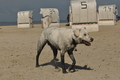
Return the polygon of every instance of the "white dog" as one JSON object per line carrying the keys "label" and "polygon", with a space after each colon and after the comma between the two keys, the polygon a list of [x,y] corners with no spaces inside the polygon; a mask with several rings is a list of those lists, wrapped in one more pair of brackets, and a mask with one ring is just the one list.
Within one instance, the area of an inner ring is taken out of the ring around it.
{"label": "white dog", "polygon": [[58,50],[60,50],[61,58],[62,71],[63,73],[67,73],[65,68],[64,59],[64,54],[67,52],[68,53],[70,57],[73,62],[71,66],[69,67],[69,71],[71,71],[74,67],[76,63],[75,59],[73,55],[73,51],[77,44],[81,44],[83,43],[87,45],[88,46],[92,45],[89,43],[93,41],[93,38],[91,38],[86,30],[87,29],[82,28],[80,29],[76,29],[60,28],[50,27],[48,28],[44,29],[40,36],[39,40],[38,41],[37,51],[36,60],[36,67],[40,66],[39,65],[39,61],[38,63],[39,57],[39,56],[46,43],[48,43],[51,48],[52,49],[54,54],[54,60],[56,70],[58,67],[56,64],[57,49]]}

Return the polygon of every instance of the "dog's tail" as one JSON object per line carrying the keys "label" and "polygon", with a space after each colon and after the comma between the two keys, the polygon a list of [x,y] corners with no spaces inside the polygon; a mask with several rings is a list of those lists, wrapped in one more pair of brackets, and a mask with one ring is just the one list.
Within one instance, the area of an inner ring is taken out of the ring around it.
{"label": "dog's tail", "polygon": [[39,65],[39,57],[41,52],[45,45],[47,41],[43,33],[42,33],[38,40],[37,49],[36,62],[36,67],[40,66]]}

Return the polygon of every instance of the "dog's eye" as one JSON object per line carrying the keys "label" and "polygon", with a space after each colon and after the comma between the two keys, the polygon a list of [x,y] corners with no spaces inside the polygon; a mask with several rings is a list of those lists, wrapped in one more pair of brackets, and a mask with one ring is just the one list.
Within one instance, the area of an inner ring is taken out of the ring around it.
{"label": "dog's eye", "polygon": [[86,34],[83,35],[86,36]]}

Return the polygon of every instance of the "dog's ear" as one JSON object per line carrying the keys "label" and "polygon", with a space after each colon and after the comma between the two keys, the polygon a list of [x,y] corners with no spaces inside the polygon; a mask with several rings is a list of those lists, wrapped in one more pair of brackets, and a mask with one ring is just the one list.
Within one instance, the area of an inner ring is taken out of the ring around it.
{"label": "dog's ear", "polygon": [[73,31],[74,34],[77,38],[79,36],[81,29],[77,29]]}

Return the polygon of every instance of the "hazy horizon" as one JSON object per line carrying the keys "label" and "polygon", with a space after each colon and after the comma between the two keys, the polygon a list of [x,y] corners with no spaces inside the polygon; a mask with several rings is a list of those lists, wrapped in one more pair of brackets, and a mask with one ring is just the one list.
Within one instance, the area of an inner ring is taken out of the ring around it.
{"label": "hazy horizon", "polygon": [[[20,11],[25,11],[32,10],[33,12],[33,20],[35,21],[39,21],[41,17],[40,12],[40,8],[57,8],[59,10],[60,20],[66,20],[67,16],[67,15],[69,12],[69,10],[70,0],[38,0],[40,1],[36,0],[0,0],[0,22],[13,22],[17,21],[17,13]],[[101,5],[111,5],[116,4],[119,12],[120,12],[120,7],[119,3],[120,5],[120,0],[96,0],[97,4],[97,7]]]}

